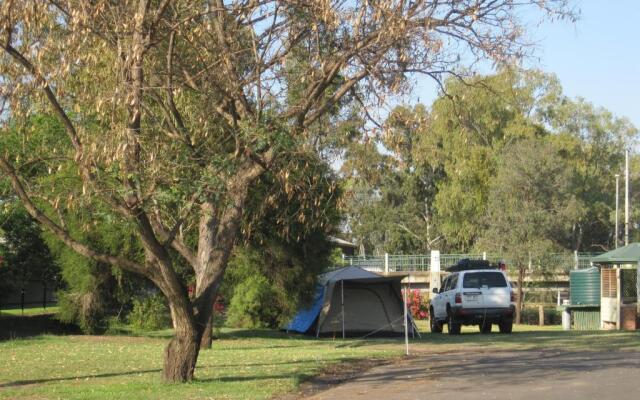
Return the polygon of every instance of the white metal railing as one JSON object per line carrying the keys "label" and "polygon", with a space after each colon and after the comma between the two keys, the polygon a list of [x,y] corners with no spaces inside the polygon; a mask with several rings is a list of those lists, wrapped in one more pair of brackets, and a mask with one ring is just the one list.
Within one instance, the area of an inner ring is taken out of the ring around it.
{"label": "white metal railing", "polygon": [[[432,265],[434,258],[434,252],[430,254],[408,255],[399,255],[387,254],[376,256],[349,256],[343,257],[342,266],[351,265],[360,267],[375,272],[427,272],[432,270]],[[575,253],[563,253],[549,254],[539,261],[540,265],[551,271],[566,272],[572,269],[579,269],[588,268],[592,265],[590,259],[598,254],[592,253]],[[466,258],[473,259],[485,259],[492,262],[505,261],[507,268],[511,266],[509,260],[493,254],[483,253],[451,254],[439,254],[439,263],[438,267],[442,266],[442,269],[455,264],[461,260]]]}

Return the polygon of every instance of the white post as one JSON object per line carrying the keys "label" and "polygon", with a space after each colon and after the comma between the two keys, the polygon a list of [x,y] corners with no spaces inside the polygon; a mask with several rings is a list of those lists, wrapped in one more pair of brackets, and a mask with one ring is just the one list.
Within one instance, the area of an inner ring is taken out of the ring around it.
{"label": "white post", "polygon": [[616,324],[616,329],[621,331],[622,325],[621,321],[622,313],[621,307],[622,301],[622,293],[621,276],[622,274],[620,268],[616,268],[616,282],[617,288],[616,292],[617,294],[616,301],[617,313]]}
{"label": "white post", "polygon": [[341,283],[341,300],[342,320],[342,334],[344,340],[346,336],[345,333],[345,317],[344,298],[344,280],[342,280]]}
{"label": "white post", "polygon": [[618,248],[619,230],[619,178],[620,174],[615,174],[616,182],[615,206],[615,248]]}
{"label": "white post", "polygon": [[389,272],[389,255],[390,254],[386,253],[384,255],[384,270],[385,274],[388,274]]}
{"label": "white post", "polygon": [[487,260],[487,254],[488,253],[484,252],[482,254],[482,260]]}
{"label": "white post", "polygon": [[625,245],[629,245],[629,152],[627,149],[625,152]]}
{"label": "white post", "polygon": [[432,250],[430,257],[430,289],[432,293],[434,288],[440,288],[440,252],[437,250]]}
{"label": "white post", "polygon": [[409,353],[409,349],[408,332],[408,321],[407,300],[407,293],[408,289],[406,287],[404,290],[404,319],[405,339],[406,354],[408,357]]}
{"label": "white post", "polygon": [[574,269],[578,269],[579,267],[579,262],[578,251],[576,250],[574,250]]}

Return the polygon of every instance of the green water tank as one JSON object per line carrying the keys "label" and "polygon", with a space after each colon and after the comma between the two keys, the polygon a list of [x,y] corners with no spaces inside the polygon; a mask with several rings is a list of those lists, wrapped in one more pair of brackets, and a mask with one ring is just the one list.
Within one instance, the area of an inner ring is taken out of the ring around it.
{"label": "green water tank", "polygon": [[570,297],[571,305],[600,305],[601,295],[601,285],[600,270],[597,268],[588,268],[590,269],[578,270],[574,270],[570,271]]}

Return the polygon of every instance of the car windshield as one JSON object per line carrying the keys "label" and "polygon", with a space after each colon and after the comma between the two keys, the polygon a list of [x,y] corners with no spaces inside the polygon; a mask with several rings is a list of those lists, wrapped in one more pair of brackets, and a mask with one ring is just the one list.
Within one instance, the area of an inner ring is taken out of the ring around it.
{"label": "car windshield", "polygon": [[474,272],[465,274],[463,282],[463,288],[480,288],[484,286],[489,287],[487,288],[507,287],[507,283],[505,279],[503,274],[499,272]]}

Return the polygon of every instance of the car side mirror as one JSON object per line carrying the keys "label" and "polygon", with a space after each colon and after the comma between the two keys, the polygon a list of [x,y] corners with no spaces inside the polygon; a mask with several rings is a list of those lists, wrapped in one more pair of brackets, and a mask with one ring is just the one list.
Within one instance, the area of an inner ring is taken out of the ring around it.
{"label": "car side mirror", "polygon": [[432,292],[436,294],[440,293],[439,292],[439,289],[437,288],[433,288]]}

